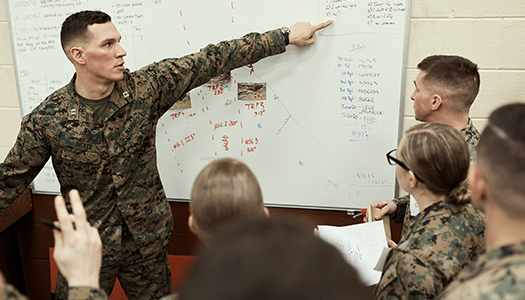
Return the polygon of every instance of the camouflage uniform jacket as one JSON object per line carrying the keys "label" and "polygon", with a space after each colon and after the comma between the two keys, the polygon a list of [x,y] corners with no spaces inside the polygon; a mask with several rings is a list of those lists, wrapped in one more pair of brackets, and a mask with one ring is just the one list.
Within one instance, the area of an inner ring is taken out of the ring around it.
{"label": "camouflage uniform jacket", "polygon": [[463,270],[458,275],[456,279],[445,291],[439,299],[525,299],[525,242],[516,244],[502,247],[488,252],[477,260],[471,263]]}
{"label": "camouflage uniform jacket", "polygon": [[99,288],[83,287],[70,287],[69,289],[68,296],[68,300],[108,300],[109,298],[105,291],[104,290]]}
{"label": "camouflage uniform jacket", "polygon": [[[87,287],[70,287],[69,290],[68,300],[105,300],[109,299],[107,295],[104,290],[95,288]],[[21,294],[13,285],[7,284],[4,288],[4,294],[5,300],[29,300],[26,296]]]}
{"label": "camouflage uniform jacket", "polygon": [[[409,224],[412,218],[410,208],[410,196],[408,194],[397,198],[393,200],[397,206],[397,210],[396,214],[393,218],[396,223],[400,225],[405,224]],[[470,155],[471,162],[475,157],[475,153],[476,147],[478,143],[480,135],[479,131],[473,126],[472,122],[469,118],[469,122],[460,132],[464,137],[468,146]],[[406,231],[403,227],[402,238],[405,234]]]}
{"label": "camouflage uniform jacket", "polygon": [[4,292],[3,299],[1,295],[0,298],[0,299],[11,300],[29,300],[29,298],[19,292],[14,286],[10,284],[6,284],[4,287],[4,289],[3,294]]}
{"label": "camouflage uniform jacket", "polygon": [[119,246],[123,220],[129,228],[143,255],[149,255],[158,251],[168,243],[173,225],[172,214],[158,174],[155,142],[156,126],[159,119],[172,105],[189,91],[205,83],[215,76],[226,73],[233,69],[285,51],[285,40],[280,30],[274,30],[263,34],[251,33],[239,39],[206,46],[200,52],[177,59],[167,59],[144,67],[134,72],[124,70],[124,78],[116,83],[108,104],[106,116],[98,119],[89,106],[83,105],[74,89],[75,76],[69,84],[53,93],[28,115],[23,118],[21,128],[15,144],[0,167],[0,216],[18,195],[23,192],[42,168],[50,156],[64,195],[71,189],[78,189],[82,197],[90,224],[99,228],[105,251],[109,245],[114,249]]}
{"label": "camouflage uniform jacket", "polygon": [[415,217],[408,231],[406,239],[402,239],[397,248],[392,249],[386,259],[381,278],[376,288],[375,299],[431,299],[443,291],[465,265],[483,253],[485,249],[485,240],[484,235],[485,225],[484,216],[470,204],[457,206],[445,200],[432,204]]}

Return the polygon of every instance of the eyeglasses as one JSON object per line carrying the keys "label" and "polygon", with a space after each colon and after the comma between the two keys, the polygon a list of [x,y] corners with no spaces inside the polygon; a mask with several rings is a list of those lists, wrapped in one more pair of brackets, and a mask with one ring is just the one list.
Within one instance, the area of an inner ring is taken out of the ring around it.
{"label": "eyeglasses", "polygon": [[[407,171],[411,171],[406,165],[406,164],[402,162],[392,155],[392,153],[396,151],[398,149],[393,149],[386,154],[387,160],[390,165],[398,165]],[[425,182],[412,171],[413,172],[415,177],[422,183],[424,183]]]}

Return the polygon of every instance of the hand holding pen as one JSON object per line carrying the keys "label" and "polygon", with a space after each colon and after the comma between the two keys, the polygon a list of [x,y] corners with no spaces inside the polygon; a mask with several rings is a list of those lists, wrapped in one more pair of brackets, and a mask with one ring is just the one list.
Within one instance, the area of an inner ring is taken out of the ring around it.
{"label": "hand holding pen", "polygon": [[[360,210],[361,212],[353,216],[353,218],[358,218],[356,217],[363,216],[364,218],[366,223],[367,211],[368,210],[364,208]],[[380,208],[378,209],[381,209],[387,205],[389,204],[387,203],[382,204],[374,207]],[[378,220],[380,219],[375,218]]]}
{"label": "hand holding pen", "polygon": [[397,210],[397,205],[391,200],[386,201],[384,200],[381,200],[377,201],[373,201],[372,206],[381,208],[380,212],[376,214],[375,219],[376,220],[381,220],[385,214],[386,215],[392,216],[396,214]]}

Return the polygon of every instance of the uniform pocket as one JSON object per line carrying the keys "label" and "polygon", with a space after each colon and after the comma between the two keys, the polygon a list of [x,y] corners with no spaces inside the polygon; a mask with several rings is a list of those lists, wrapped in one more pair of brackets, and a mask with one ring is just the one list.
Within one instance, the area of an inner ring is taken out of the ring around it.
{"label": "uniform pocket", "polygon": [[135,113],[125,125],[119,137],[117,142],[122,148],[131,153],[135,152],[142,147],[145,142],[152,142],[154,146],[155,138],[155,133],[152,129],[153,125],[150,121],[139,113]]}
{"label": "uniform pocket", "polygon": [[394,282],[398,279],[398,275],[396,270],[397,262],[395,262],[388,265],[386,271],[384,269],[380,280],[376,287],[375,296],[376,298],[381,299],[388,298],[387,295],[391,295],[392,289],[395,289]]}
{"label": "uniform pocket", "polygon": [[63,149],[61,158],[65,160],[69,160],[81,163],[88,164],[98,164],[100,161],[100,157],[98,153],[90,151],[92,149],[86,150],[88,149],[75,148],[67,146],[66,145]]}
{"label": "uniform pocket", "polygon": [[95,185],[102,168],[102,160],[99,153],[93,151],[94,149],[80,148],[66,145],[62,150],[60,160],[56,166],[58,170],[56,169],[62,188],[69,189],[73,188],[78,189],[82,192],[90,191]]}

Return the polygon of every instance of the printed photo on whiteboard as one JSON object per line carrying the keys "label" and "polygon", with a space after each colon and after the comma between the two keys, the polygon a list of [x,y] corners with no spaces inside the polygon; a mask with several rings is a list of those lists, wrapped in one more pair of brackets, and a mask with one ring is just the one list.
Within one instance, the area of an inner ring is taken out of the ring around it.
{"label": "printed photo on whiteboard", "polygon": [[266,100],[266,83],[238,83],[238,99],[241,100]]}

